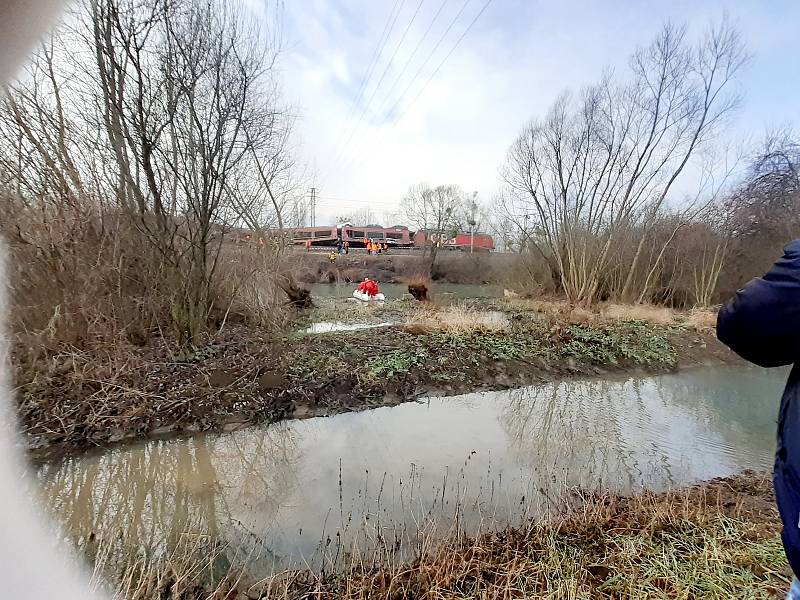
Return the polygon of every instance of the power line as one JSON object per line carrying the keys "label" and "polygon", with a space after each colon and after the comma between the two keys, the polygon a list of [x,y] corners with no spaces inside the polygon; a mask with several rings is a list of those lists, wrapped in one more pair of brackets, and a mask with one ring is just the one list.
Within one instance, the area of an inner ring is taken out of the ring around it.
{"label": "power line", "polygon": [[367,101],[363,106],[361,113],[357,122],[350,135],[345,142],[341,152],[343,152],[345,148],[357,131],[369,107],[377,93],[396,56],[406,37],[418,14],[421,7],[425,0],[420,0],[418,5],[395,48],[384,69],[372,93]]}
{"label": "power line", "polygon": [[[406,107],[404,111],[395,119],[389,129],[394,129],[401,119],[406,115],[413,104],[421,95],[446,62],[480,17],[493,0],[487,0],[483,6],[473,19],[468,26],[457,40],[450,50],[429,77],[412,100]],[[391,113],[398,105],[402,99],[402,95],[389,112]],[[456,18],[457,19],[470,0],[466,0],[464,5]],[[360,159],[357,163],[348,163],[348,166],[353,166],[360,163]],[[411,84],[408,85],[403,95],[411,86]],[[447,28],[449,30],[453,23]]]}
{"label": "power line", "polygon": [[399,82],[401,81],[417,52],[420,48],[427,37],[443,9],[449,0],[443,0],[443,1],[427,28],[404,65],[400,73],[393,83],[386,94],[385,99],[388,100]]}
{"label": "power line", "polygon": [[[387,19],[371,58],[366,72],[362,78],[357,95],[354,99],[347,116],[344,121],[347,122],[353,114],[356,108],[360,102],[366,89],[368,82],[384,48],[390,34],[389,26],[391,22],[392,28],[396,20],[395,11],[402,0],[396,0]],[[345,124],[335,145],[335,150],[338,149],[347,128]]]}
{"label": "power line", "polygon": [[420,67],[415,73],[411,80],[399,97],[395,103],[388,112],[390,115],[400,103],[426,66],[448,34],[463,12],[472,0],[465,0],[465,1],[461,8],[452,20],[427,57]]}
{"label": "power line", "polygon": [[[398,106],[419,77],[436,52],[466,8],[470,4],[471,0],[466,0],[460,9],[451,21],[423,62],[417,70],[409,83],[387,113],[391,115]],[[344,164],[347,167],[351,167],[358,158],[354,158]],[[391,129],[394,128],[399,119],[393,122]],[[451,49],[447,56],[453,53]]]}
{"label": "power line", "polygon": [[453,53],[492,1],[493,0],[487,0],[481,9],[470,23],[451,49],[434,71],[417,94],[407,106],[395,123],[400,121],[414,103],[424,91],[428,85],[438,73],[441,68]]}
{"label": "power line", "polygon": [[[385,38],[382,33],[382,39],[379,46],[379,51],[367,74],[363,80],[356,100],[353,105],[352,109],[356,108],[360,102],[368,86],[368,82],[372,75],[374,69],[378,64],[384,48],[390,37],[399,16],[405,3],[405,0],[396,0],[387,22],[388,28]],[[338,142],[334,152],[334,164],[340,152],[338,149],[339,144]],[[349,120],[353,110],[351,110],[346,120]],[[395,14],[395,10],[398,6],[398,3],[400,7]],[[347,125],[343,131],[347,131]],[[383,31],[386,32],[386,26]]]}

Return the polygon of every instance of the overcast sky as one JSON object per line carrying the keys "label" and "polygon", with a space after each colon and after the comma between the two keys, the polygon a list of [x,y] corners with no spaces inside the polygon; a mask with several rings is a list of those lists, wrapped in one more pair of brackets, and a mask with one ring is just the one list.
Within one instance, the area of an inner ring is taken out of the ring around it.
{"label": "overcast sky", "polygon": [[648,43],[666,21],[687,25],[693,37],[726,14],[740,31],[753,58],[739,79],[744,101],[730,134],[737,140],[762,137],[767,128],[796,122],[800,96],[800,66],[796,41],[800,28],[800,1],[595,1],[471,0],[414,0],[280,0],[265,13],[262,3],[276,0],[249,0],[263,17],[274,22],[276,11],[282,18],[283,55],[280,64],[285,96],[298,112],[297,139],[301,159],[309,165],[311,180],[319,190],[318,223],[331,223],[336,216],[367,207],[379,214],[393,211],[410,183],[454,183],[488,201],[498,187],[498,169],[508,147],[527,119],[543,115],[562,89],[577,89],[596,80],[607,65],[622,73],[634,48]]}

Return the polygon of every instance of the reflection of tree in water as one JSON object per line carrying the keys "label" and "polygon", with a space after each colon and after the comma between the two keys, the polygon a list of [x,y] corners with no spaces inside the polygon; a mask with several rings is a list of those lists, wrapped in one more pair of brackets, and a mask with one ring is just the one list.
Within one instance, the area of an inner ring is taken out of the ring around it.
{"label": "reflection of tree in water", "polygon": [[720,438],[719,451],[725,453],[736,462],[737,469],[752,468],[767,468],[771,463],[775,447],[775,425],[782,392],[789,372],[784,369],[765,370],[738,366],[734,367],[722,366],[714,368],[709,367],[654,379],[654,385],[658,386],[666,402],[687,408],[704,421],[710,431]]}
{"label": "reflection of tree in water", "polygon": [[[276,427],[217,437],[205,436],[173,441],[155,441],[136,448],[113,451],[106,454],[44,465],[39,470],[42,505],[62,524],[65,535],[79,545],[92,561],[100,538],[111,544],[112,552],[137,551],[151,555],[169,553],[185,535],[202,536],[227,543],[229,556],[252,556],[254,543],[261,543],[247,525],[268,527],[297,485],[295,474],[300,455],[294,432],[286,427]],[[268,549],[259,549],[261,559],[273,562]]]}
{"label": "reflection of tree in water", "polygon": [[662,390],[647,385],[647,380],[629,379],[624,381],[605,380],[573,381],[518,389],[510,392],[510,402],[502,409],[499,419],[510,440],[509,452],[517,463],[532,473],[536,482],[547,493],[556,493],[566,485],[627,491],[643,486],[660,487],[672,484],[681,479],[680,465],[671,459],[668,449],[650,434],[647,426],[663,417],[653,413],[643,394],[661,394]]}
{"label": "reflection of tree in water", "polygon": [[[697,376],[683,375],[658,378],[564,382],[497,393],[489,409],[483,395],[443,400],[441,413],[428,411],[451,429],[443,432],[443,441],[414,452],[361,461],[356,447],[351,461],[345,459],[343,472],[328,468],[332,458],[313,444],[300,445],[308,433],[294,426],[280,425],[223,435],[150,443],[140,447],[41,466],[42,503],[63,523],[66,534],[93,556],[92,534],[114,540],[117,551],[127,548],[155,554],[171,551],[187,534],[205,536],[229,544],[228,561],[250,560],[258,571],[267,572],[288,553],[308,550],[297,531],[282,531],[283,523],[300,523],[308,540],[321,530],[347,549],[355,539],[363,547],[405,539],[413,549],[418,530],[448,529],[455,522],[466,528],[536,510],[538,487],[547,498],[556,498],[566,485],[630,490],[644,485],[656,488],[686,482],[704,472],[735,464],[716,455],[714,444],[750,446],[736,437],[754,415],[742,409],[743,416],[729,419],[723,408],[738,386],[734,377],[727,387]],[[443,459],[441,447],[448,440],[461,451],[450,418],[459,409],[465,425],[475,426],[464,456]],[[313,498],[303,496],[297,476],[302,465],[305,479],[314,483]],[[500,429],[466,416],[471,413],[493,419],[498,409]],[[339,431],[334,426],[320,435],[335,440]],[[713,397],[705,387],[710,385],[721,393]],[[297,506],[287,506],[292,497],[302,499]],[[330,518],[324,515],[330,499]]]}

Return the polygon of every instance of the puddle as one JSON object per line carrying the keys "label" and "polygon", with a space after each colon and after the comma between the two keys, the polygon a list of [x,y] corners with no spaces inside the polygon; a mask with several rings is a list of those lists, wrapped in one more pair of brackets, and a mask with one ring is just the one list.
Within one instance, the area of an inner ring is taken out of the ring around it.
{"label": "puddle", "polygon": [[509,320],[507,314],[501,311],[486,311],[481,313],[481,320],[488,325],[497,327],[498,328],[502,328],[509,325]]}
{"label": "puddle", "polygon": [[371,323],[367,323],[321,322],[317,322],[304,329],[300,330],[300,333],[309,334],[319,334],[344,331],[354,331],[368,329],[387,327],[397,324],[393,322]]}

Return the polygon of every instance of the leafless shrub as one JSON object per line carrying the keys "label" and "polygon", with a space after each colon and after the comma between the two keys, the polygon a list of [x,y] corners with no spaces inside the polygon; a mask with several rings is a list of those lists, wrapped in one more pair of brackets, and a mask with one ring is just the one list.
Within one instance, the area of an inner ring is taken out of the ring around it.
{"label": "leafless shrub", "polygon": [[291,221],[298,188],[289,141],[293,118],[281,101],[273,74],[278,49],[234,0],[219,3],[154,0],[90,0],[76,4],[63,24],[38,48],[21,77],[6,89],[0,109],[0,183],[3,195],[3,229],[18,263],[14,281],[18,330],[71,343],[101,335],[120,338],[138,330],[137,336],[157,327],[173,336],[181,347],[195,346],[231,307],[262,324],[276,322],[269,278],[277,275],[276,261],[258,251],[259,258],[236,262],[226,246],[233,228],[245,226],[260,232]]}
{"label": "leafless shrub", "polygon": [[84,346],[102,343],[135,343],[145,338],[153,328],[167,321],[169,316],[169,283],[156,256],[140,246],[137,234],[112,215],[103,216],[90,208],[66,210],[51,215],[48,211],[35,212],[22,206],[10,196],[3,202],[2,230],[11,254],[10,282],[12,293],[11,326],[29,355],[34,356],[43,349],[55,349],[62,344]]}
{"label": "leafless shrub", "polygon": [[221,327],[230,319],[243,320],[249,323],[270,329],[277,329],[284,325],[289,315],[284,309],[286,302],[286,295],[278,284],[277,276],[282,270],[283,257],[276,244],[270,243],[265,245],[229,246],[222,250],[219,261],[219,279],[215,291],[215,304],[213,312]]}
{"label": "leafless shrub", "polygon": [[[738,102],[731,84],[746,58],[739,35],[725,23],[708,31],[695,48],[686,38],[686,30],[666,25],[652,44],[633,53],[629,79],[620,81],[608,77],[577,95],[563,94],[544,119],[529,122],[512,145],[502,172],[508,188],[498,198],[499,212],[521,232],[520,246],[529,248],[547,262],[561,291],[573,302],[588,304],[609,295],[625,300],[643,300],[661,264],[665,246],[654,245],[651,235],[674,185],[703,144],[718,131]],[[714,194],[688,202],[671,234],[713,199]],[[633,248],[627,268],[615,274],[610,264],[621,247]],[[650,265],[642,267],[649,249],[653,249]],[[637,282],[642,288],[632,293]]]}

